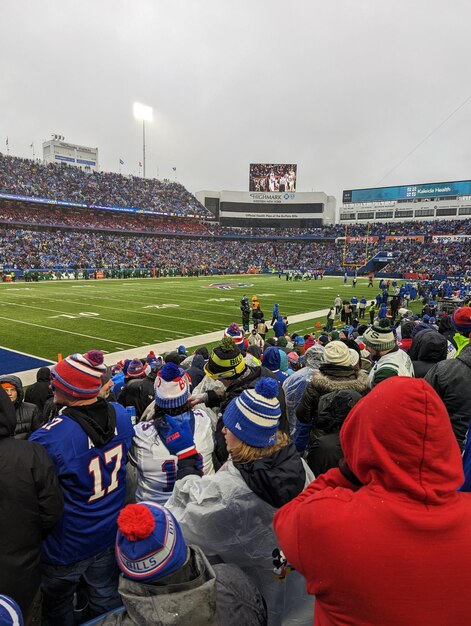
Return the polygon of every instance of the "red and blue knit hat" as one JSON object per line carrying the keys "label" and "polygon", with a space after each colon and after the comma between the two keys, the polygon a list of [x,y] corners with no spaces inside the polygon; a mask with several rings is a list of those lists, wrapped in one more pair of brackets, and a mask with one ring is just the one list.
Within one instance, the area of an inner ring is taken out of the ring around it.
{"label": "red and blue knit hat", "polygon": [[232,400],[224,411],[222,419],[225,426],[240,440],[251,446],[259,448],[273,446],[276,442],[276,435],[279,425],[281,414],[280,404],[277,397],[278,393],[278,384],[275,378],[264,377],[258,380],[254,389],[244,390],[240,396]]}
{"label": "red and blue knit hat", "polygon": [[164,409],[171,408],[175,408],[183,406],[188,402],[189,394],[189,387],[191,383],[190,379],[187,373],[173,362],[169,362],[162,367],[157,374],[154,385],[155,399],[156,405]]}
{"label": "red and blue knit hat", "polygon": [[147,375],[146,367],[139,358],[134,358],[129,364],[126,371],[125,376],[127,378],[135,378],[133,379],[141,378],[145,378]]}
{"label": "red and blue knit hat", "polygon": [[84,354],[74,354],[59,362],[51,368],[51,381],[53,386],[63,392],[63,393],[76,399],[90,399],[96,397],[101,389],[102,381],[102,376],[106,374],[107,370],[103,362],[104,358],[103,352],[96,350],[92,350]]}
{"label": "red and blue knit hat", "polygon": [[184,565],[187,559],[188,550],[180,526],[170,511],[164,507],[152,502],[142,502],[138,504],[130,504],[121,510],[117,520],[118,528],[115,547],[117,563],[124,576],[129,579],[142,582],[157,580],[177,571]]}
{"label": "red and blue knit hat", "polygon": [[224,337],[228,337],[232,338],[234,342],[239,348],[244,346],[244,333],[235,321],[234,323],[231,323],[229,327],[225,329],[224,333]]}

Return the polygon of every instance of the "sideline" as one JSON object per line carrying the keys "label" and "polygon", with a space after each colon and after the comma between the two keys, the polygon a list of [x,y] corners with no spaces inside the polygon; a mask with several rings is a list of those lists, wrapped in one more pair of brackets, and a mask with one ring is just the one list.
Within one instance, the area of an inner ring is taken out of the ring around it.
{"label": "sideline", "polygon": [[[106,365],[110,366],[121,360],[134,357],[143,358],[152,350],[157,354],[161,354],[172,351],[177,349],[179,345],[185,345],[186,348],[191,348],[220,340],[223,336],[224,328],[220,330],[190,337],[185,337],[161,343],[140,346],[130,349],[112,353],[105,353],[104,361]],[[289,316],[289,324],[295,324],[328,315],[329,308],[319,310],[301,314]],[[14,373],[19,377],[25,386],[33,384],[36,380],[36,373],[38,368]]]}

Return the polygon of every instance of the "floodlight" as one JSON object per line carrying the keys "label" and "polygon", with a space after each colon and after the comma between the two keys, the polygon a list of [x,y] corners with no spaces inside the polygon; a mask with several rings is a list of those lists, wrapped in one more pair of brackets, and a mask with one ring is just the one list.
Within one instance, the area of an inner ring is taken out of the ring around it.
{"label": "floodlight", "polygon": [[153,111],[152,107],[148,106],[138,103],[133,103],[133,113],[134,117],[138,120],[150,122],[154,121],[153,120]]}

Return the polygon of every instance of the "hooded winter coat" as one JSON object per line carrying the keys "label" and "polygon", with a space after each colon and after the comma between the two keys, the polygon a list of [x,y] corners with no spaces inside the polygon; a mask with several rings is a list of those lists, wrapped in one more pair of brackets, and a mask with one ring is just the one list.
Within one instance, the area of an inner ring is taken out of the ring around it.
{"label": "hooded winter coat", "polygon": [[17,422],[13,405],[4,391],[0,388],[0,581],[0,589],[2,593],[12,597],[20,606],[25,616],[39,587],[41,575],[40,562],[41,540],[52,528],[62,514],[63,506],[63,497],[52,461],[44,449],[38,444],[13,438]]}
{"label": "hooded winter coat", "polygon": [[[287,379],[288,375],[281,370],[281,354],[278,348],[273,346],[268,348],[263,355],[263,363],[264,367],[268,368],[276,377],[278,381],[282,384]],[[287,356],[286,358],[286,364],[287,362]]]}
{"label": "hooded winter coat", "polygon": [[205,376],[204,368],[205,362],[203,356],[199,354],[195,354],[193,358],[192,362],[190,366],[187,370],[187,372],[190,377],[191,381],[191,391],[202,381]]}
{"label": "hooded winter coat", "polygon": [[36,376],[37,378],[37,382],[29,386],[26,390],[24,398],[26,402],[34,404],[39,408],[41,415],[46,401],[54,395],[50,385],[50,381],[51,371],[49,367],[40,367]]}
{"label": "hooded winter coat", "polygon": [[461,448],[463,448],[466,435],[470,423],[471,391],[471,345],[467,345],[455,359],[442,361],[433,366],[426,374],[425,379],[436,391],[446,406],[450,419],[453,431]]}
{"label": "hooded winter coat", "polygon": [[39,408],[34,404],[28,402],[24,402],[24,392],[22,383],[19,377],[12,375],[4,375],[0,377],[0,384],[6,382],[15,386],[17,393],[17,398],[14,404],[17,422],[14,435],[16,438],[25,439],[42,425],[42,418]]}
{"label": "hooded winter coat", "polygon": [[437,363],[447,358],[448,344],[447,339],[435,330],[419,332],[413,339],[408,354],[413,363],[415,377],[423,378],[432,367]]}
{"label": "hooded winter coat", "polygon": [[261,596],[251,583],[250,579],[236,566],[228,564],[219,564],[211,566],[201,549],[196,546],[189,546],[189,565],[191,569],[191,575],[187,576],[180,570],[154,583],[144,583],[120,577],[119,590],[125,606],[125,612],[115,612],[97,623],[97,626],[239,626],[243,624],[254,626],[264,626],[266,622],[266,611]]}
{"label": "hooded winter coat", "polygon": [[306,578],[309,593],[316,594],[315,626],[445,626],[467,626],[469,622],[469,590],[471,586],[471,543],[468,536],[471,523],[471,497],[457,491],[463,480],[460,452],[453,435],[445,407],[433,389],[422,379],[391,377],[376,387],[352,409],[341,430],[341,442],[347,464],[362,486],[354,485],[337,467],[319,477],[298,497],[286,505],[275,515],[274,528],[288,561]]}
{"label": "hooded winter coat", "polygon": [[298,572],[289,572],[282,583],[275,577],[272,552],[279,547],[272,528],[272,521],[276,508],[298,495],[313,478],[312,473],[296,453],[292,443],[271,456],[249,463],[235,465],[230,459],[215,475],[202,477],[188,476],[176,483],[173,493],[166,506],[171,510],[180,524],[187,543],[199,545],[207,556],[218,555],[224,562],[238,565],[251,578],[262,594],[267,605],[270,626],[311,626],[313,619],[313,599],[306,594],[304,581]]}

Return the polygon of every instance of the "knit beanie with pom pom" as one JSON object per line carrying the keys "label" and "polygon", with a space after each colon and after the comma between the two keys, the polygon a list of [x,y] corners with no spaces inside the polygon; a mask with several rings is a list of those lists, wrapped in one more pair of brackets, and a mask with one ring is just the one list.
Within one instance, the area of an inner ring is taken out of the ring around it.
{"label": "knit beanie with pom pom", "polygon": [[118,519],[118,531],[116,539],[116,556],[117,562],[124,576],[129,579],[142,582],[147,582],[160,579],[179,570],[186,563],[188,550],[180,526],[170,511],[164,507],[154,503],[142,502],[138,504],[128,504],[120,513]]}
{"label": "knit beanie with pom pom", "polygon": [[189,387],[191,383],[190,379],[187,373],[173,362],[169,362],[162,367],[157,374],[154,386],[155,398],[156,405],[162,408],[175,408],[183,406],[188,402],[189,394]]}
{"label": "knit beanie with pom pom", "polygon": [[231,401],[223,414],[224,425],[240,440],[253,447],[269,447],[275,444],[281,413],[280,404],[277,397],[278,393],[278,381],[273,378],[265,377],[258,380],[254,389],[244,390],[240,396]]}
{"label": "knit beanie with pom pom", "polygon": [[107,372],[106,367],[103,362],[104,358],[103,352],[96,350],[92,350],[84,354],[73,354],[60,361],[51,368],[51,382],[53,386],[61,391],[68,396],[77,399],[90,399],[96,397],[101,389],[102,383],[101,377]]}

